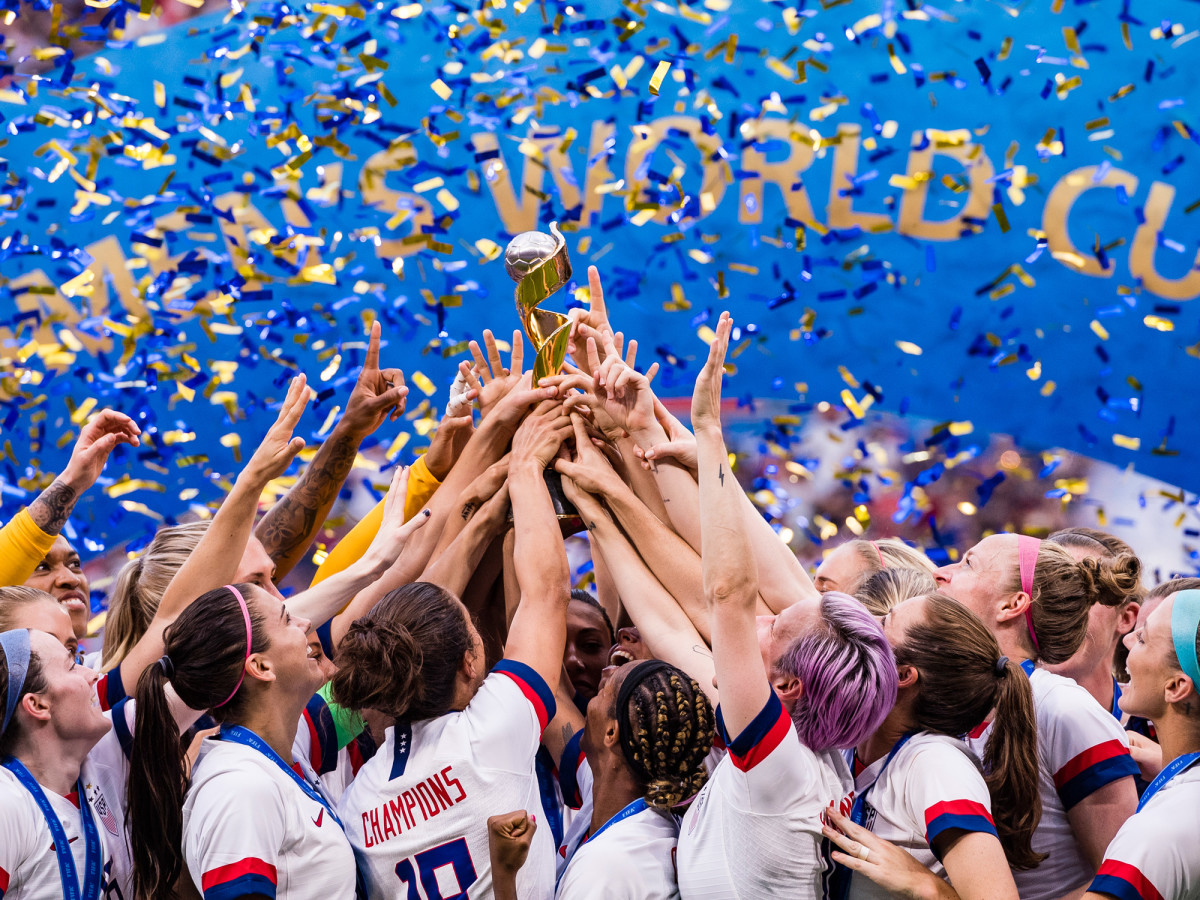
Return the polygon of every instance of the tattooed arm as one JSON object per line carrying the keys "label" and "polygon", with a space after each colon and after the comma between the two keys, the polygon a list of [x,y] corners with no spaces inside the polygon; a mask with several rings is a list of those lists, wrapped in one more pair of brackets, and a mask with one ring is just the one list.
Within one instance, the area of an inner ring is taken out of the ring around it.
{"label": "tattooed arm", "polygon": [[112,450],[121,442],[138,447],[140,429],[127,415],[111,410],[104,410],[91,419],[81,431],[67,466],[55,481],[30,504],[29,513],[35,524],[48,535],[57,535],[65,524],[77,500],[99,477]]}
{"label": "tattooed arm", "polygon": [[99,477],[111,452],[118,443],[139,444],[140,428],[125,415],[108,409],[96,415],[81,431],[67,467],[26,509],[19,512],[0,529],[0,586],[24,584],[51,548],[70,515],[77,500]]}
{"label": "tattooed arm", "polygon": [[366,358],[344,415],[320,448],[304,473],[283,498],[277,502],[256,527],[255,533],[276,565],[276,581],[284,578],[304,555],[324,521],[352,467],[361,443],[387,419],[394,421],[404,412],[407,393],[403,373],[398,369],[379,369],[380,324],[376,322],[372,326]]}

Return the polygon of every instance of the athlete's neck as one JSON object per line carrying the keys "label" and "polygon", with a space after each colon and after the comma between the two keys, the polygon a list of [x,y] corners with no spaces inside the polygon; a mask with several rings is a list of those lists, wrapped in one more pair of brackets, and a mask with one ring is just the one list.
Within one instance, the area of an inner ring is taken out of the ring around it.
{"label": "athlete's neck", "polygon": [[999,626],[993,626],[992,630],[1000,649],[1000,654],[1019,664],[1027,660],[1035,658],[1031,645],[1028,632],[1028,626],[1025,619],[1021,617]]}
{"label": "athlete's neck", "polygon": [[643,795],[643,789],[637,782],[624,761],[612,759],[600,762],[598,766],[599,771],[594,772],[595,779],[593,783],[593,812],[588,835],[593,836],[612,818],[628,805]]}
{"label": "athlete's neck", "polygon": [[283,701],[268,690],[264,690],[248,704],[249,708],[238,724],[252,731],[263,740],[287,763],[292,763],[292,747],[296,737],[297,729],[306,701],[297,702],[291,698]]}
{"label": "athlete's neck", "polygon": [[1112,669],[1112,652],[1105,657],[1093,651],[1082,650],[1065,663],[1045,667],[1048,671],[1074,680],[1094,697],[1098,703],[1106,709],[1111,710],[1114,699],[1114,691]]}
{"label": "athlete's neck", "polygon": [[73,792],[79,779],[83,762],[94,745],[95,740],[84,746],[78,742],[57,739],[48,733],[38,735],[36,740],[21,739],[17,744],[12,755],[21,762],[40,785],[62,796]]}
{"label": "athlete's neck", "polygon": [[1185,754],[1200,751],[1200,720],[1196,715],[1196,702],[1194,696],[1190,715],[1177,711],[1173,705],[1168,706],[1161,718],[1156,718],[1155,725],[1161,748],[1164,768],[1173,760]]}
{"label": "athlete's neck", "polygon": [[868,766],[887,755],[904,736],[918,729],[917,725],[911,711],[912,703],[911,691],[902,689],[893,708],[879,728],[855,749],[860,763]]}

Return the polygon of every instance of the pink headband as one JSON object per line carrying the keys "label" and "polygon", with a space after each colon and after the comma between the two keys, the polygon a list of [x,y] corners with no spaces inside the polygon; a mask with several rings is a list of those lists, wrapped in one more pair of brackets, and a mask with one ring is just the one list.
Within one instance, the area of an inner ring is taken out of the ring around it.
{"label": "pink headband", "polygon": [[227,589],[231,591],[238,601],[244,621],[246,632],[246,655],[238,681],[230,695],[223,701],[215,705],[213,709],[221,707],[229,703],[237,693],[243,683],[245,672],[245,663],[251,655],[252,635],[252,625],[246,601],[240,591],[234,585],[225,585]]}
{"label": "pink headband", "polygon": [[1038,554],[1040,549],[1041,541],[1035,537],[1024,535],[1018,535],[1018,557],[1021,585],[1021,589],[1030,599],[1030,605],[1026,607],[1024,615],[1026,620],[1028,631],[1035,650],[1041,650],[1035,633],[1032,614],[1032,592]]}
{"label": "pink headband", "polygon": [[886,570],[887,565],[880,548],[878,544],[874,541],[870,541],[871,545],[875,548],[882,568]]}

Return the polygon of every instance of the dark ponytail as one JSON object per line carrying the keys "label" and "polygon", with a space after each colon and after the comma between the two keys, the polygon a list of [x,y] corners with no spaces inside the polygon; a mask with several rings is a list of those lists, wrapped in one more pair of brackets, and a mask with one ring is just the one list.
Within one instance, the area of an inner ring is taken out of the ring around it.
{"label": "dark ponytail", "polygon": [[[165,688],[170,684],[184,705],[194,710],[209,710],[216,721],[237,720],[245,705],[247,692],[235,689],[243,673],[247,655],[245,620],[235,594],[226,586],[205,593],[193,603],[165,630],[165,656],[143,672],[136,686],[136,719],[130,758],[126,822],[132,850],[134,894],[140,898],[169,896],[182,870],[182,810],[186,788],[184,748]],[[254,588],[246,583],[234,586],[247,599],[252,628],[251,653],[268,650],[262,617],[250,596]]]}
{"label": "dark ponytail", "polygon": [[986,742],[983,757],[985,776],[992,802],[994,821],[1010,867],[1020,870],[1033,869],[1047,857],[1032,850],[1031,839],[1041,817],[1041,800],[1038,788],[1039,779],[1036,720],[1030,681],[1016,662],[1007,659],[1002,671],[996,672],[999,681],[993,724]]}
{"label": "dark ponytail", "polygon": [[332,690],[335,701],[349,710],[373,709],[392,717],[419,720],[437,717],[452,708],[458,671],[474,644],[463,604],[452,594],[431,583],[417,581],[390,592],[365,615],[353,622],[338,646]]}
{"label": "dark ponytail", "polygon": [[992,803],[993,819],[1009,865],[1015,869],[1032,869],[1046,857],[1032,851],[1031,840],[1042,813],[1038,787],[1037,737],[1031,686],[1016,662],[1006,660],[1002,667],[999,644],[981,619],[967,608],[941,593],[926,595],[924,620],[909,625],[902,645],[894,648],[897,665],[917,668],[918,678],[913,713],[919,729],[958,738],[981,725],[994,708],[997,714],[984,753],[984,773]]}

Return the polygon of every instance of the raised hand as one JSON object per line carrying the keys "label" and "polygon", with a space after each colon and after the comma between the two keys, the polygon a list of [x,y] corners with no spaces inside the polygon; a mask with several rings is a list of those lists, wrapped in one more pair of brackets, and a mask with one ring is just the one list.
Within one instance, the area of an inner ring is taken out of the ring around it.
{"label": "raised hand", "polygon": [[555,397],[559,389],[555,386],[546,386],[532,387],[532,372],[526,372],[495,406],[489,421],[494,423],[505,429],[515,430],[534,404]]}
{"label": "raised hand", "polygon": [[[587,344],[587,355],[594,374],[595,394],[601,399],[606,413],[627,432],[635,432],[651,426],[654,421],[653,394],[648,376],[640,373],[622,359],[614,341],[615,336],[604,338],[605,355],[601,362],[595,339],[589,338]],[[631,341],[631,346],[636,356],[636,342]]]}
{"label": "raised hand", "polygon": [[81,430],[70,459],[60,478],[73,488],[78,494],[90,488],[101,474],[109,456],[118,444],[123,443],[136,447],[140,445],[140,428],[129,416],[113,410],[103,410],[91,418]]}
{"label": "raised hand", "polygon": [[512,461],[533,461],[544,469],[555,457],[563,443],[572,433],[572,422],[561,403],[553,399],[546,399],[521,423],[514,436],[512,444]]}
{"label": "raised hand", "polygon": [[602,339],[604,335],[612,336],[613,332],[608,316],[602,284],[597,267],[589,265],[588,276],[590,304],[588,309],[577,308],[569,311],[568,316],[571,322],[568,351],[572,356],[578,359],[580,350],[589,335]]}
{"label": "raised hand", "polygon": [[385,567],[391,566],[398,558],[405,545],[412,535],[429,521],[430,511],[426,509],[415,515],[408,522],[404,522],[404,516],[410,467],[397,467],[386,497],[379,528],[364,556],[378,560]]}
{"label": "raised hand", "polygon": [[554,461],[554,467],[558,472],[572,480],[587,492],[604,496],[620,489],[624,484],[605,456],[593,443],[579,414],[573,413],[571,419],[575,442],[575,454],[573,460],[559,458]]}
{"label": "raised hand", "polygon": [[524,342],[520,330],[514,330],[509,368],[503,366],[499,348],[491,331],[486,329],[483,333],[486,356],[477,341],[471,341],[469,346],[474,362],[473,366],[463,361],[460,365],[459,371],[466,379],[471,390],[475,391],[482,417],[486,417],[497,404],[522,381],[523,369]]}
{"label": "raised hand", "polygon": [[635,446],[634,453],[642,463],[643,467],[649,469],[661,461],[671,460],[684,466],[693,472],[697,471],[697,449],[695,437],[656,397],[654,401],[655,415],[667,434],[667,441],[645,448]]}
{"label": "raised hand", "polygon": [[366,358],[348,402],[341,423],[360,441],[370,435],[387,419],[395,421],[404,413],[409,389],[406,385],[403,372],[397,368],[379,369],[380,322],[376,321],[372,325]]}
{"label": "raised hand", "polygon": [[286,471],[295,457],[306,445],[302,437],[293,437],[293,432],[311,398],[304,373],[292,378],[286,397],[280,407],[276,421],[270,428],[239,477],[246,477],[254,484],[263,486]]}
{"label": "raised hand", "polygon": [[524,864],[527,858],[532,838],[537,828],[536,818],[522,809],[514,812],[489,817],[487,821],[492,869],[510,876],[515,874]]}
{"label": "raised hand", "polygon": [[691,407],[692,428],[697,432],[703,429],[715,429],[719,431],[721,427],[722,380],[724,373],[724,363],[733,322],[728,311],[722,313],[718,321],[713,341],[710,345],[708,358],[695,383]]}

